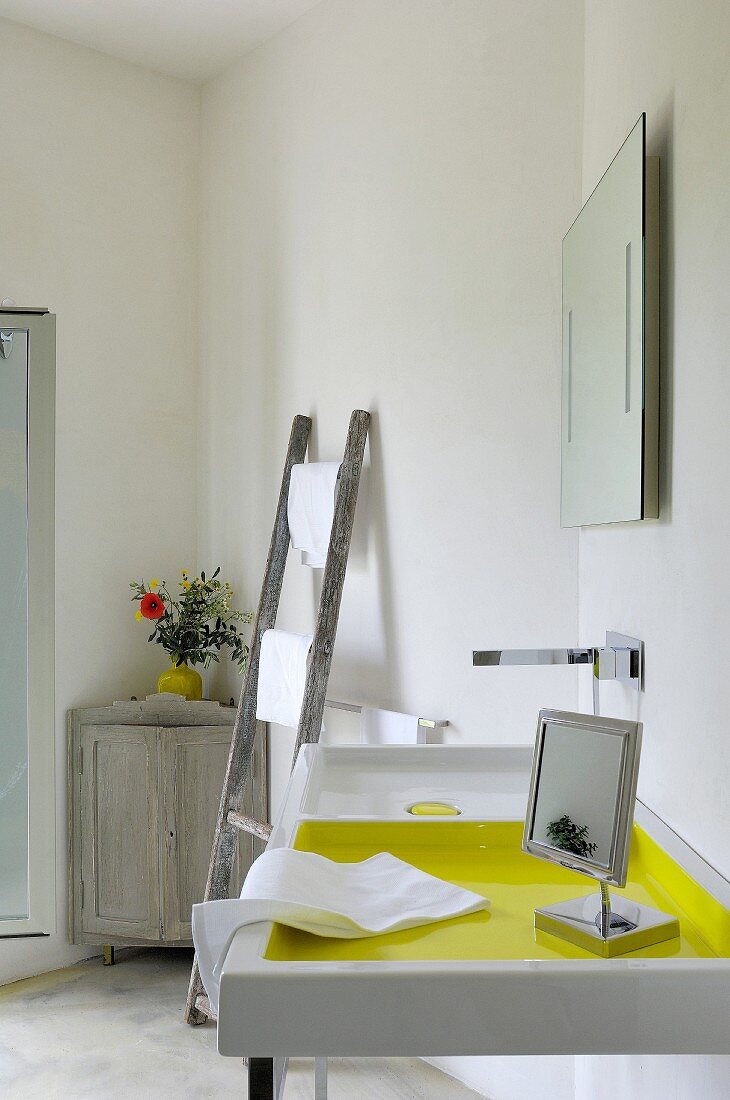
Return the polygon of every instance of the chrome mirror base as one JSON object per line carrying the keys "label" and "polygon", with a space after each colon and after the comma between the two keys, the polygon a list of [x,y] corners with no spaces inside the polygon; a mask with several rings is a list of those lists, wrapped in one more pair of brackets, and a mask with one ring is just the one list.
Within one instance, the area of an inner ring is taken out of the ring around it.
{"label": "chrome mirror base", "polygon": [[541,931],[567,941],[604,958],[611,958],[677,937],[680,933],[679,921],[673,916],[615,895],[609,903],[607,889],[602,889],[602,894],[585,896],[535,910],[534,923],[536,932]]}

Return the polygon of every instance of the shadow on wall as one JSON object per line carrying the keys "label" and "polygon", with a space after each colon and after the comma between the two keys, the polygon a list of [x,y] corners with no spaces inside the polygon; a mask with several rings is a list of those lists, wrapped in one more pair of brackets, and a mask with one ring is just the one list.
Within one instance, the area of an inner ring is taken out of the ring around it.
{"label": "shadow on wall", "polygon": [[[394,605],[383,452],[377,407],[370,405],[371,418],[365,462],[360,486],[348,568],[349,583],[360,590],[361,602],[367,600],[368,619],[379,626],[377,633],[381,643],[381,650],[370,659],[359,656],[354,651],[350,658],[341,646],[335,648],[335,661],[338,683],[352,685],[348,690],[348,701],[398,708],[402,688]],[[320,456],[316,415],[310,412],[314,422],[310,439],[309,456],[312,461],[332,459],[334,455]],[[319,604],[323,571],[312,571],[312,602],[314,615]],[[341,623],[345,624],[348,608],[355,606],[355,601],[348,601],[348,583],[346,581]],[[367,685],[377,685],[377,696],[367,690]]]}
{"label": "shadow on wall", "polygon": [[380,614],[383,644],[382,659],[378,674],[379,697],[375,702],[381,705],[399,706],[402,686],[397,630],[394,612],[394,589],[390,549],[384,454],[377,406],[374,402],[370,409],[371,419],[369,438],[370,474],[368,481],[368,492],[359,516],[359,525],[371,533],[371,553],[369,561],[370,575],[377,577],[376,606]]}

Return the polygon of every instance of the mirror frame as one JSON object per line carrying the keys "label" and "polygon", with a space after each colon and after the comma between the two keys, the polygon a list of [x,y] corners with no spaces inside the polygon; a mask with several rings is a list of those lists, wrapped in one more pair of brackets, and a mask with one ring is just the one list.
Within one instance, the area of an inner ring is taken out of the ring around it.
{"label": "mirror frame", "polygon": [[[618,887],[625,887],[628,865],[640,753],[642,729],[641,723],[555,710],[543,709],[539,713],[522,847],[524,852]],[[621,738],[623,743],[618,788],[615,806],[610,855],[607,867],[601,864],[534,840],[532,836],[539,792],[541,766],[546,734],[551,725],[569,726],[580,732],[598,732]]]}

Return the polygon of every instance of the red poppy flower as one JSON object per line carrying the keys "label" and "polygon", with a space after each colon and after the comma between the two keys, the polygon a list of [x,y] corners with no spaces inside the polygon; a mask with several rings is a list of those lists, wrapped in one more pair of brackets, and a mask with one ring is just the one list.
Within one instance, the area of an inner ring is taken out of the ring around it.
{"label": "red poppy flower", "polygon": [[140,611],[143,617],[153,620],[156,620],[162,617],[165,612],[163,601],[158,595],[152,592],[147,592],[142,598],[140,602]]}

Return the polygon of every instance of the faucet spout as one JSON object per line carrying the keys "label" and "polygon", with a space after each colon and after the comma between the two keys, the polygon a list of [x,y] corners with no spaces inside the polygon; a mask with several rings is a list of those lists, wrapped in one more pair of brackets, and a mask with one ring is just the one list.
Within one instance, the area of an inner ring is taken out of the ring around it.
{"label": "faucet spout", "polygon": [[525,650],[473,650],[473,665],[477,667],[490,667],[516,665],[560,665],[593,664],[596,658],[597,650],[592,647],[584,648],[566,648]]}
{"label": "faucet spout", "polygon": [[556,665],[591,665],[596,679],[605,680],[618,680],[637,690],[641,689],[643,654],[643,644],[640,640],[607,630],[605,647],[572,647],[549,649],[513,649],[473,650],[472,663],[476,667],[533,666]]}

